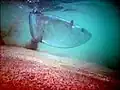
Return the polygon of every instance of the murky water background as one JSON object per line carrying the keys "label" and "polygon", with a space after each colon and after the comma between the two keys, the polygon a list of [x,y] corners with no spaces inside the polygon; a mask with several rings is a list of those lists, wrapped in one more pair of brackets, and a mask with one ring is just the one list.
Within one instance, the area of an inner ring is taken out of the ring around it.
{"label": "murky water background", "polygon": [[[113,5],[109,3],[99,2],[77,2],[75,3],[63,4],[63,3],[60,5],[64,6],[64,9],[58,10],[48,11],[44,12],[44,14],[48,14],[58,16],[66,20],[71,21],[69,20],[74,20],[75,24],[79,25],[81,27],[85,28],[90,32],[92,33],[92,38],[86,43],[78,47],[66,49],[60,48],[51,47],[47,45],[40,43],[39,44],[39,48],[37,48],[41,51],[48,51],[48,52],[56,55],[70,57],[74,59],[78,59],[80,61],[85,61],[100,64],[106,67],[113,68],[118,68],[119,64],[119,57],[120,49],[119,45],[120,41],[120,24],[120,19],[118,11]],[[4,39],[7,44],[12,44],[16,43],[20,45],[20,46],[24,46],[31,38],[29,31],[28,15],[31,10],[27,5],[22,5],[18,3],[16,4],[1,4],[1,29],[2,31],[6,31],[10,30],[13,32],[8,34],[10,35],[5,36]]]}

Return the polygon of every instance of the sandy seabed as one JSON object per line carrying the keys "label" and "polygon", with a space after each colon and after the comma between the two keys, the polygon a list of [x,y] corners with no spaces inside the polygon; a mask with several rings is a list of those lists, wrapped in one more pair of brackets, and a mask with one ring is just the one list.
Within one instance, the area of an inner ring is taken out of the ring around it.
{"label": "sandy seabed", "polygon": [[67,65],[61,62],[54,60],[56,59],[50,60],[51,59],[48,57],[52,57],[52,55],[50,56],[48,53],[44,52],[40,53],[36,51],[29,50],[24,48],[7,46],[0,46],[0,52],[1,50],[0,57],[0,90],[117,90],[119,87],[120,82],[117,80],[111,77],[98,74],[92,72],[88,70],[83,70],[85,69],[81,68],[72,67],[72,65]]}

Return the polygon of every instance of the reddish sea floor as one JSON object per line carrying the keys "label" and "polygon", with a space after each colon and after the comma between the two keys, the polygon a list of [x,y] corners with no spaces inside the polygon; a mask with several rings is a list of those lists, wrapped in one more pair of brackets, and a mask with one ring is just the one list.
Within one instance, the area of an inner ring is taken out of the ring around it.
{"label": "reddish sea floor", "polygon": [[[7,49],[12,47],[8,46],[0,46],[0,52],[1,50],[0,57],[0,90],[118,90],[120,83],[118,79],[117,81],[114,77],[101,75],[95,73],[91,73],[89,70],[85,70],[81,68],[71,69],[72,67],[71,68],[63,65],[65,67],[54,66],[50,65],[46,65],[46,64],[42,62],[42,58],[38,57],[33,57],[32,55],[34,54],[35,56],[37,55],[36,53],[38,52],[26,49],[17,47],[11,49]],[[39,62],[36,61],[39,59]]]}

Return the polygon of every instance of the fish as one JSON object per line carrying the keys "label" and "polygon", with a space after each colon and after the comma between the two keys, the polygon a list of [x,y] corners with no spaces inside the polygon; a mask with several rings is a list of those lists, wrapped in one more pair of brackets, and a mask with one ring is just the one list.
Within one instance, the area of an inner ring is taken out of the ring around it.
{"label": "fish", "polygon": [[[24,7],[22,9],[18,7],[20,5],[12,4],[1,4],[2,6],[1,12],[2,14],[2,21],[1,25],[2,29],[3,30],[5,26],[5,30],[8,26],[10,26],[5,33],[5,35],[1,34],[5,37],[4,39],[7,45],[8,44],[14,43],[13,41],[15,41],[16,46],[19,46],[27,48],[36,50],[38,48],[38,44],[41,43],[45,44],[52,47],[63,48],[71,48],[79,46],[84,44],[88,41],[89,41],[92,36],[92,35],[89,31],[84,28],[83,28],[78,25],[76,25],[74,20],[68,21],[64,19],[61,17],[53,15],[49,15],[43,12],[34,12],[26,6],[22,6]],[[11,38],[6,38],[7,34]],[[19,38],[15,38],[19,36]],[[8,16],[9,13],[9,18]],[[15,24],[14,22],[15,19]],[[9,39],[12,39],[12,41],[11,40]],[[17,10],[17,14],[16,12]],[[9,32],[10,30],[10,34]],[[30,35],[29,33],[30,31]],[[30,39],[30,43],[29,41]]]}
{"label": "fish", "polygon": [[53,47],[64,48],[71,48],[79,46],[86,43],[88,41],[89,41],[92,36],[92,35],[89,31],[84,28],[82,28],[79,26],[74,24],[74,20],[68,21],[64,19],[57,16],[47,15],[44,14],[40,12],[31,12],[29,15],[29,21],[30,31],[32,38],[32,40],[39,43],[40,42],[48,45]]}

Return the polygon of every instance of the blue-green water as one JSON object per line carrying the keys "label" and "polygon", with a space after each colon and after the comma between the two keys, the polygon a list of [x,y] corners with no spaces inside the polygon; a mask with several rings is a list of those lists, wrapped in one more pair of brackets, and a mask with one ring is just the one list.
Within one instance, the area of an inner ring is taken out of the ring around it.
{"label": "blue-green water", "polygon": [[[114,68],[118,68],[120,60],[119,62],[120,45],[119,47],[120,39],[120,19],[118,11],[113,5],[109,3],[99,2],[78,2],[74,3],[64,4],[62,5],[67,9],[71,8],[70,9],[72,10],[63,11],[65,10],[54,11],[50,11],[44,12],[44,14],[48,14],[58,16],[66,20],[71,21],[69,20],[74,20],[75,24],[79,25],[80,27],[85,28],[91,33],[92,33],[92,38],[86,43],[80,46],[73,48],[65,49],[61,48],[57,48],[53,47],[40,43],[39,44],[39,48],[37,48],[41,51],[48,51],[48,52],[56,55],[65,56],[73,58],[73,60],[77,58],[78,60],[83,61],[92,62],[103,65],[107,67]],[[10,44],[11,43],[15,43],[10,40],[10,39],[14,40],[19,44],[22,46],[24,44],[28,42],[31,38],[29,31],[28,16],[28,15],[31,10],[26,6],[22,6],[22,8],[18,7],[14,4],[15,5],[5,5],[1,6],[1,19],[2,23],[1,24],[2,30],[8,30],[9,27],[8,26],[16,20],[19,20],[20,23],[18,25],[15,29],[20,31],[19,34],[16,32],[17,35],[10,36],[9,38],[5,37],[4,39],[6,43]]]}

